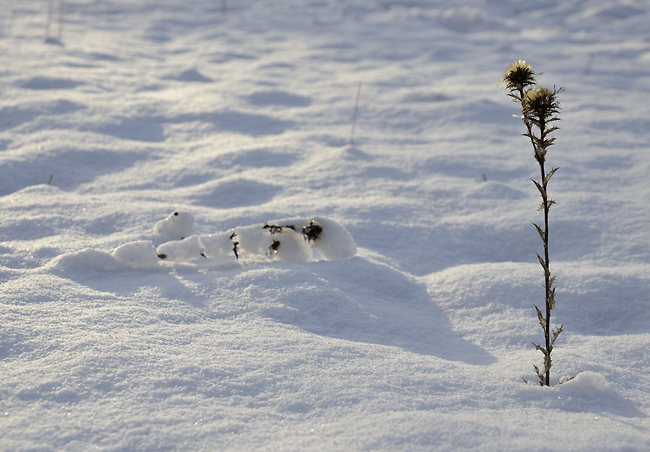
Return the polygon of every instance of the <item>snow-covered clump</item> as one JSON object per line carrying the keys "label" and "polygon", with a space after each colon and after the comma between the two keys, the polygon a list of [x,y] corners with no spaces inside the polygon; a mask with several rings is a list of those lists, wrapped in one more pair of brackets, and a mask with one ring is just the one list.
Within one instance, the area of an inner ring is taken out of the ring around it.
{"label": "snow-covered clump", "polygon": [[156,249],[156,253],[160,259],[167,259],[171,261],[181,261],[179,262],[189,261],[201,257],[202,249],[199,240],[199,236],[191,236],[179,241],[172,241],[164,243]]}
{"label": "snow-covered clump", "polygon": [[257,254],[261,254],[268,253],[273,245],[273,237],[264,228],[265,225],[260,224],[238,227],[235,230],[239,251],[246,253]]}
{"label": "snow-covered clump", "polygon": [[199,236],[199,246],[201,247],[203,256],[207,258],[214,258],[223,257],[234,253],[235,246],[233,242],[234,235],[234,230],[224,232]]}
{"label": "snow-covered clump", "polygon": [[133,268],[150,268],[158,265],[158,261],[152,241],[142,240],[124,244],[115,249],[112,254],[114,259],[121,264]]}
{"label": "snow-covered clump", "polygon": [[563,394],[578,397],[593,397],[599,394],[607,393],[611,391],[605,376],[600,373],[589,371],[580,372],[576,377],[569,379],[564,379],[564,382],[559,386],[563,392]]}
{"label": "snow-covered clump", "polygon": [[[286,262],[304,262],[313,260],[313,252],[310,246],[308,239],[302,231],[304,227],[295,226],[291,223],[278,223],[281,224],[288,224],[288,226],[280,227],[275,231],[271,231],[272,241],[270,253],[275,256],[278,260]],[[273,222],[272,225],[277,223]]]}
{"label": "snow-covered clump", "polygon": [[[184,262],[202,258],[223,258],[231,255],[238,259],[240,254],[263,255],[285,262],[306,262],[314,260],[314,249],[326,260],[340,260],[352,258],[356,253],[356,245],[350,233],[341,225],[331,220],[320,217],[309,219],[296,218],[240,227],[228,231],[206,235],[193,235],[180,240],[168,241],[157,247],[156,252],[159,258],[171,261]],[[171,217],[163,221],[170,221]]]}
{"label": "snow-covered clump", "polygon": [[188,237],[192,234],[194,225],[194,219],[191,213],[185,212],[173,211],[166,219],[162,220],[155,224],[153,229],[154,233],[166,236],[171,240],[179,240]]}
{"label": "snow-covered clump", "polygon": [[97,270],[106,271],[111,271],[120,269],[120,265],[112,255],[102,251],[91,249],[84,249],[82,250],[65,254],[53,259],[51,263],[52,267],[66,272],[71,271]]}
{"label": "snow-covered clump", "polygon": [[313,221],[322,227],[322,232],[316,241],[314,241],[314,248],[327,260],[341,260],[348,259],[354,256],[357,251],[355,242],[349,231],[339,224],[331,220],[320,217],[315,217]]}

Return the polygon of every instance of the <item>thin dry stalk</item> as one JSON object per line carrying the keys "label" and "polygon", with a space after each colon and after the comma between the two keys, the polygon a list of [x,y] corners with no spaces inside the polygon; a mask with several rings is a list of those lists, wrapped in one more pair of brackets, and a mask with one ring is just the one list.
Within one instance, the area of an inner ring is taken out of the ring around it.
{"label": "thin dry stalk", "polygon": [[351,132],[350,141],[350,145],[352,145],[354,141],[354,137],[356,125],[360,95],[362,84],[361,80],[358,84],[355,104],[353,116]]}
{"label": "thin dry stalk", "polygon": [[556,122],[560,120],[559,115],[560,108],[557,96],[564,88],[552,90],[536,86],[536,74],[531,66],[523,60],[517,60],[507,69],[501,83],[509,91],[508,95],[521,104],[522,112],[521,118],[527,130],[524,136],[528,137],[533,148],[534,157],[540,167],[540,181],[533,180],[543,200],[538,210],[543,212],[544,226],[534,225],[543,243],[543,255],[536,254],[544,271],[545,291],[545,306],[543,311],[535,306],[537,316],[545,338],[544,345],[532,343],[544,356],[543,367],[534,366],[540,385],[550,387],[550,370],[552,366],[552,351],[556,339],[563,330],[563,325],[554,330],[551,326],[551,312],[555,307],[555,277],[551,275],[549,253],[549,210],[556,201],[548,196],[548,183],[558,168],[554,168],[547,173],[545,168],[547,151],[555,142],[555,138],[550,135],[557,130]]}

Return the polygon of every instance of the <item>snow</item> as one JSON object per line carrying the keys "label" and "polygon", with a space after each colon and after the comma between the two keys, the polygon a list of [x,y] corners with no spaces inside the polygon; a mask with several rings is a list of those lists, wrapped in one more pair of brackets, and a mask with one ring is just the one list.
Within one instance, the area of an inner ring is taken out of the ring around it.
{"label": "snow", "polygon": [[191,213],[174,211],[167,218],[156,223],[153,228],[154,233],[163,235],[164,236],[171,240],[181,240],[192,235],[194,224],[194,218]]}
{"label": "snow", "polygon": [[112,254],[113,258],[118,262],[126,266],[134,268],[145,268],[154,266],[158,264],[158,257],[155,252],[152,241],[141,240],[121,245],[114,250]]}
{"label": "snow", "polygon": [[[650,248],[650,152],[650,73],[650,5],[644,1],[523,2],[512,0],[423,1],[327,0],[242,0],[229,2],[164,0],[71,0],[54,7],[48,34],[46,1],[8,1],[0,16],[0,385],[0,451],[325,450],[576,451],[649,450]],[[542,357],[530,343],[544,340],[532,305],[544,303],[543,273],[534,254],[542,247],[532,223],[540,221],[538,192],[530,180],[540,176],[515,105],[497,85],[507,65],[520,58],[534,64],[543,87],[563,86],[561,121],[547,164],[559,168],[548,188],[556,203],[550,213],[551,269],[557,277],[557,306],[551,322],[565,329],[555,344],[551,388],[537,386],[533,367]],[[314,241],[303,231],[313,220],[323,231]],[[353,144],[350,137],[359,81],[361,85]]]}
{"label": "snow", "polygon": [[[326,260],[339,260],[352,258],[358,250],[349,231],[333,220],[321,217],[314,217],[310,220],[295,218],[235,228],[228,231],[213,234],[184,237],[179,233],[174,234],[177,239],[163,243],[157,247],[155,253],[159,258],[170,261],[185,262],[204,258],[223,257],[230,254],[239,260],[240,252],[256,254],[260,254],[286,262],[308,262],[314,260],[314,250]],[[114,253],[123,254],[123,248],[132,249],[135,257],[125,259],[133,262],[141,256],[154,256],[148,249],[154,246],[144,245],[139,242],[120,246]],[[164,224],[171,219],[175,220],[180,214],[193,219],[192,214],[175,212],[169,217],[154,225],[154,232],[169,237],[168,230],[180,227],[175,223],[170,225]],[[146,257],[141,258],[148,261]]]}

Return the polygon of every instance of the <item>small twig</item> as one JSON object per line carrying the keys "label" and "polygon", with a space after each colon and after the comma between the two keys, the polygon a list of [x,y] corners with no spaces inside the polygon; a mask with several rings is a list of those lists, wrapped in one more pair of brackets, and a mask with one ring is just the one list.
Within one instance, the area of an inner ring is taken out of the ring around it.
{"label": "small twig", "polygon": [[358,84],[358,88],[357,91],[354,111],[352,125],[350,140],[350,145],[352,145],[354,141],[354,137],[357,117],[359,100],[360,99],[360,95],[362,84],[361,80]]}
{"label": "small twig", "polygon": [[53,1],[55,0],[49,0],[49,5],[47,18],[45,36],[45,42],[49,41],[50,37],[50,30],[53,12],[53,6],[54,8]]}
{"label": "small twig", "polygon": [[590,54],[588,62],[584,72],[584,75],[589,75],[593,66],[595,58],[595,53],[590,53]]}
{"label": "small twig", "polygon": [[63,21],[63,0],[59,0],[59,25],[57,39],[60,41],[62,37]]}
{"label": "small twig", "polygon": [[221,14],[224,19],[228,18],[227,17],[227,0],[221,0]]}
{"label": "small twig", "polygon": [[192,66],[192,69],[197,70],[200,60],[208,51],[212,46],[214,42],[208,42],[201,50],[197,56]]}
{"label": "small twig", "polygon": [[48,186],[52,184],[51,183],[53,179],[53,174],[52,174],[49,179],[47,184]]}

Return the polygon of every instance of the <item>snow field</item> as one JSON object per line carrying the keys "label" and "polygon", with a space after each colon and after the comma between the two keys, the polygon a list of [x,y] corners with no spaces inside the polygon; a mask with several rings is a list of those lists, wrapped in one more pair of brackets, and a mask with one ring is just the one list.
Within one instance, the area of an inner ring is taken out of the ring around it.
{"label": "snow field", "polygon": [[[239,0],[223,16],[219,2],[77,0],[64,2],[61,41],[44,44],[47,4],[33,0],[7,3],[0,17],[0,342],[0,450],[23,451],[297,450],[642,451],[650,449],[648,354],[650,347],[648,170],[650,62],[647,3],[639,0],[526,3],[510,0],[376,2],[372,0]],[[496,86],[506,65],[525,58],[541,72],[540,84],[564,86],[559,138],[549,155],[549,165],[560,167],[549,188],[557,203],[551,211],[551,266],[559,285],[553,323],[566,326],[555,347],[552,380],[576,377],[555,388],[537,387],[532,366],[542,359],[529,342],[543,338],[532,306],[543,302],[542,272],[533,253],[542,247],[531,223],[539,221],[538,194],[529,179],[539,177],[513,103]],[[358,82],[361,88],[354,144],[348,143]],[[323,228],[317,240],[306,240],[302,230],[313,220]],[[240,244],[241,258],[234,256],[234,231]],[[284,226],[272,235],[266,225]]]}

